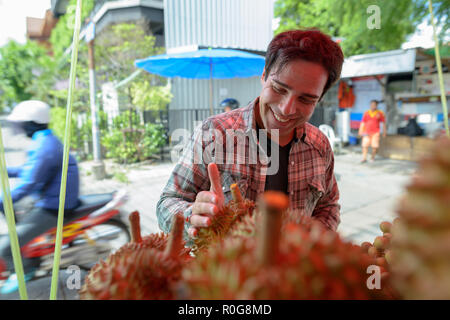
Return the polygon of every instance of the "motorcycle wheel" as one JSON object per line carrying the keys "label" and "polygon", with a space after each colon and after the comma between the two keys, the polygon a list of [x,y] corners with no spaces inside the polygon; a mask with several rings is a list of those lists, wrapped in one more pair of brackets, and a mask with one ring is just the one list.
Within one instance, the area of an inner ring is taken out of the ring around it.
{"label": "motorcycle wheel", "polygon": [[[98,257],[98,260],[90,263],[84,264],[80,264],[79,266],[81,269],[90,270],[100,259],[105,258],[116,251],[126,243],[130,242],[131,238],[130,232],[128,227],[122,220],[113,218],[101,224],[95,226],[85,231],[90,240],[94,240],[96,244],[106,244],[110,247],[110,251],[106,255]],[[82,242],[87,240],[82,238],[82,239],[75,239],[71,245],[79,245],[80,241]]]}

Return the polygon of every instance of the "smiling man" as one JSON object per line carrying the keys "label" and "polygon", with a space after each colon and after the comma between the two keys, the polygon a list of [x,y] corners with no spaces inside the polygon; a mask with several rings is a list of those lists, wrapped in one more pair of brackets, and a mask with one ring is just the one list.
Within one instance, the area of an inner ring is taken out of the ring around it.
{"label": "smiling man", "polygon": [[[173,215],[181,211],[187,219],[186,236],[195,237],[200,228],[207,228],[225,203],[231,199],[230,184],[237,183],[245,197],[254,200],[266,190],[284,191],[289,197],[292,216],[308,216],[318,220],[329,229],[336,230],[339,223],[339,194],[334,174],[334,156],[326,136],[308,122],[317,104],[329,88],[339,79],[343,62],[343,54],[339,46],[328,36],[317,30],[295,30],[278,34],[268,46],[264,71],[261,78],[262,90],[260,95],[246,107],[208,118],[197,128],[174,169],[157,205],[157,214],[160,228],[168,233]],[[258,150],[257,162],[251,153],[254,149]],[[226,162],[220,157],[224,153],[228,157]],[[245,140],[239,140],[243,133]]]}

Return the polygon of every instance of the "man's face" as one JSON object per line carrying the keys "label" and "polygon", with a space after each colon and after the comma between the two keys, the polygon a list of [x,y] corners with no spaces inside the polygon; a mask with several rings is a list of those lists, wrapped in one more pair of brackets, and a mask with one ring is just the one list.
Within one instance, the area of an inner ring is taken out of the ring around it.
{"label": "man's face", "polygon": [[259,112],[256,117],[258,124],[263,126],[266,130],[279,129],[280,143],[283,144],[283,141],[289,142],[295,132],[296,127],[302,127],[310,118],[321,96],[327,81],[328,75],[327,71],[319,64],[302,60],[296,60],[289,63],[281,70],[276,74],[274,70],[265,81],[265,70],[261,79],[262,85],[262,90],[259,101]]}
{"label": "man's face", "polygon": [[375,102],[371,102],[370,107],[371,110],[373,111],[377,109],[377,103]]}

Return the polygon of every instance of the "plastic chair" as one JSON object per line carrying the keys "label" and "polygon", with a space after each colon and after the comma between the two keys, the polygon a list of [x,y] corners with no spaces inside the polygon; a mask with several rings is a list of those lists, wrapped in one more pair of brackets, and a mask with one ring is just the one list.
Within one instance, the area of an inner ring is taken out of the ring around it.
{"label": "plastic chair", "polygon": [[333,152],[335,152],[335,148],[337,147],[337,151],[339,152],[342,147],[342,141],[338,136],[337,138],[332,127],[328,125],[324,124],[323,124],[319,126],[319,130],[321,130],[327,137],[329,141]]}

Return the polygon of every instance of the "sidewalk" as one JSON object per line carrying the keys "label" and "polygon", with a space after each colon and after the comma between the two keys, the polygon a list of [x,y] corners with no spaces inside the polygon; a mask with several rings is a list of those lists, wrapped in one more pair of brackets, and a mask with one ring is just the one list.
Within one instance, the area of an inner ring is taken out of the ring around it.
{"label": "sidewalk", "polygon": [[[340,192],[341,216],[341,223],[338,230],[346,239],[359,243],[366,241],[373,241],[375,237],[381,234],[378,225],[385,220],[392,220],[395,216],[395,207],[398,200],[416,167],[414,162],[377,158],[375,162],[360,164],[361,156],[359,147],[351,147],[343,150],[335,159],[335,171]],[[116,179],[94,180],[92,176],[88,175],[90,163],[86,162],[81,164],[83,176],[82,193],[95,193],[108,192],[124,187],[128,190],[130,198],[123,211],[129,213],[136,209],[141,213],[142,231],[144,235],[155,232],[160,232],[157,222],[156,213],[156,204],[174,166],[171,162],[167,163],[129,167],[124,172],[128,179],[128,183],[120,182]],[[110,162],[106,162],[107,172],[120,172],[120,168]]]}
{"label": "sidewalk", "polygon": [[[345,149],[335,157],[335,171],[340,192],[341,216],[341,222],[338,231],[344,238],[358,244],[364,241],[373,242],[374,238],[381,234],[378,225],[385,220],[392,220],[395,216],[395,207],[398,200],[416,167],[415,163],[411,162],[377,158],[376,162],[360,164],[361,156],[359,147],[353,147]],[[135,210],[139,211],[141,215],[141,226],[143,236],[156,232],[160,232],[157,222],[156,213],[156,204],[174,166],[174,163],[165,163],[141,165],[134,165],[122,167],[110,161],[105,161],[105,166],[110,178],[99,181],[95,180],[90,171],[91,162],[84,162],[80,164],[80,170],[82,177],[81,194],[87,194],[109,192],[123,188],[127,188],[130,199],[123,209],[126,215]],[[27,284],[29,299],[48,299],[50,284],[50,276],[47,280],[41,279],[41,284],[34,282]],[[64,289],[65,273],[61,270],[61,295],[58,299],[78,299],[77,293],[73,290]],[[19,299],[18,293],[4,298],[0,294],[0,299]],[[127,216],[122,216],[125,221]],[[124,179],[128,182],[119,181]]]}
{"label": "sidewalk", "polygon": [[140,211],[142,234],[146,235],[151,233],[160,232],[157,222],[156,211],[156,206],[162,191],[166,184],[175,164],[169,162],[165,163],[121,166],[108,160],[104,162],[106,171],[109,177],[103,180],[96,180],[91,174],[91,170],[92,162],[86,162],[80,163],[81,182],[80,194],[90,194],[110,192],[125,188],[130,198],[121,210],[126,216],[122,217],[124,221],[128,221],[128,214],[136,210]]}
{"label": "sidewalk", "polygon": [[392,221],[396,216],[395,212],[398,201],[416,168],[416,163],[414,162],[377,158],[375,162],[359,164],[362,157],[358,149],[352,151],[348,151],[344,154],[336,156],[335,172],[338,177],[338,184],[340,192],[341,216],[341,223],[337,231],[345,238],[359,244],[364,241],[368,241],[373,242],[375,237],[382,234],[379,228],[379,224],[383,221]]}

